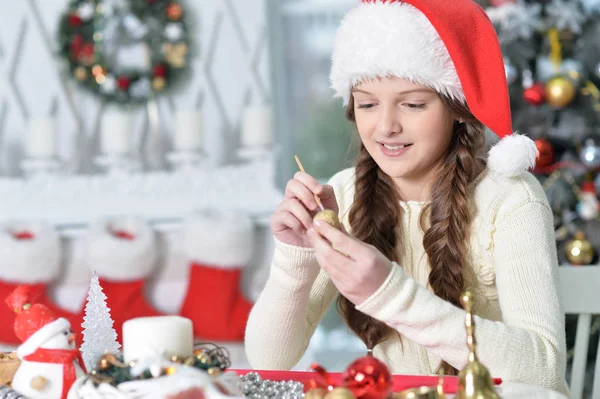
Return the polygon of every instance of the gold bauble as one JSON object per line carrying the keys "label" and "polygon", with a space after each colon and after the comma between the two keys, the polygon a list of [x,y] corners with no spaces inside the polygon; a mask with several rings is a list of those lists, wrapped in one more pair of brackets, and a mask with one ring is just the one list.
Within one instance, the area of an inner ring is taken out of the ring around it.
{"label": "gold bauble", "polygon": [[324,399],[326,394],[327,394],[327,390],[323,388],[315,388],[306,392],[304,396],[304,399]]}
{"label": "gold bauble", "polygon": [[166,84],[166,82],[164,78],[162,77],[155,77],[152,82],[152,87],[157,91],[163,90]]}
{"label": "gold bauble", "polygon": [[86,79],[87,77],[87,70],[83,67],[77,67],[74,72],[74,75],[77,80],[82,81]]}
{"label": "gold bauble", "polygon": [[336,387],[327,393],[324,397],[324,399],[355,399],[355,397],[353,393],[348,388],[342,387]]}
{"label": "gold bauble", "polygon": [[545,85],[547,100],[549,104],[556,108],[564,108],[573,102],[577,94],[574,82],[567,77],[559,75],[554,77],[547,81]]}
{"label": "gold bauble", "polygon": [[313,217],[313,220],[320,220],[324,221],[337,229],[340,229],[340,222],[338,216],[334,211],[325,209],[319,212]]}
{"label": "gold bauble", "polygon": [[587,265],[591,263],[594,257],[595,253],[594,249],[592,245],[583,232],[576,232],[573,239],[568,241],[565,248],[566,252],[566,256],[569,262],[574,265]]}
{"label": "gold bauble", "polygon": [[186,56],[188,52],[188,46],[183,42],[174,44],[172,43],[165,43],[163,46],[163,52],[166,60],[172,67],[177,68],[183,68],[186,64]]}
{"label": "gold bauble", "polygon": [[393,394],[393,399],[439,399],[442,397],[438,395],[438,391],[436,387],[423,386],[421,387],[413,388],[402,391],[398,393]]}

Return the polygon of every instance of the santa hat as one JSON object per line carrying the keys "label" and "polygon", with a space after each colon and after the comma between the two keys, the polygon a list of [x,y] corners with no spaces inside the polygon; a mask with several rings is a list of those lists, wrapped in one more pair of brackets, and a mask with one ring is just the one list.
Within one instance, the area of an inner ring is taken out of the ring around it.
{"label": "santa hat", "polygon": [[39,304],[31,304],[30,289],[29,285],[21,285],[14,290],[5,300],[6,304],[17,314],[14,324],[15,335],[22,341],[22,345],[17,348],[17,354],[20,359],[33,353],[47,341],[60,332],[66,330],[70,329],[70,323],[64,318],[59,318],[50,310],[46,306]]}
{"label": "santa hat", "polygon": [[347,13],[337,33],[334,46],[330,79],[337,98],[341,97],[348,104],[353,86],[370,79],[391,76],[403,78],[431,88],[444,95],[467,103],[473,115],[502,140],[489,151],[488,166],[497,176],[510,177],[517,176],[535,165],[537,150],[534,142],[525,136],[513,134],[509,98],[503,59],[495,30],[485,11],[472,0],[362,0],[362,3]]}

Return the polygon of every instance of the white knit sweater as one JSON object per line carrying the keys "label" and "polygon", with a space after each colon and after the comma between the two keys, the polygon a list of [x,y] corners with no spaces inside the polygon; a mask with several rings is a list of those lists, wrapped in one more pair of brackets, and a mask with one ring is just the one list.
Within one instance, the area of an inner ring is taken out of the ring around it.
{"label": "white knit sweater", "polygon": [[[525,174],[520,178],[499,181],[486,174],[480,181],[475,191],[475,213],[470,244],[472,270],[467,273],[467,283],[474,293],[477,348],[480,361],[487,366],[495,377],[536,385],[567,393],[565,378],[566,355],[564,313],[559,295],[557,261],[552,214],[541,186],[531,174]],[[393,268],[383,285],[357,309],[391,326],[400,333],[403,342],[395,335],[374,348],[374,354],[388,365],[394,374],[433,374],[442,358],[457,369],[463,368],[467,361],[468,350],[466,345],[465,312],[434,295],[427,283],[430,267],[422,244],[423,234],[418,218],[424,203],[403,201],[403,220],[404,264]],[[338,292],[326,273],[321,270],[312,249],[295,247],[277,241],[269,278],[249,317],[246,333],[246,352],[251,365],[257,369],[291,369],[304,353],[315,330]],[[348,211],[354,198],[354,169],[347,169],[335,175],[329,183],[334,187],[342,221],[349,232]]]}

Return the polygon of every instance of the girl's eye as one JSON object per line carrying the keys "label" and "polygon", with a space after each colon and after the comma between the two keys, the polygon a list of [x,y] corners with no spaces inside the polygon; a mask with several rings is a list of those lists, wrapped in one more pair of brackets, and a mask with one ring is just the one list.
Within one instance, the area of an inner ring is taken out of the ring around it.
{"label": "girl's eye", "polygon": [[359,107],[357,108],[362,109],[368,109],[374,107],[375,104],[361,104],[357,106]]}
{"label": "girl's eye", "polygon": [[419,104],[409,103],[404,105],[411,109],[421,109],[425,107],[425,104]]}

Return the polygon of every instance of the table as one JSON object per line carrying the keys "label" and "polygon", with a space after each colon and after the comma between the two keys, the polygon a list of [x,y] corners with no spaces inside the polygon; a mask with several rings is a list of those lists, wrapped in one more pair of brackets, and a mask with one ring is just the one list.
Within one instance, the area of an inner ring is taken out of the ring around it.
{"label": "table", "polygon": [[566,396],[555,391],[525,384],[512,382],[504,382],[499,386],[497,388],[498,392],[502,397],[504,399],[544,399],[568,399]]}

